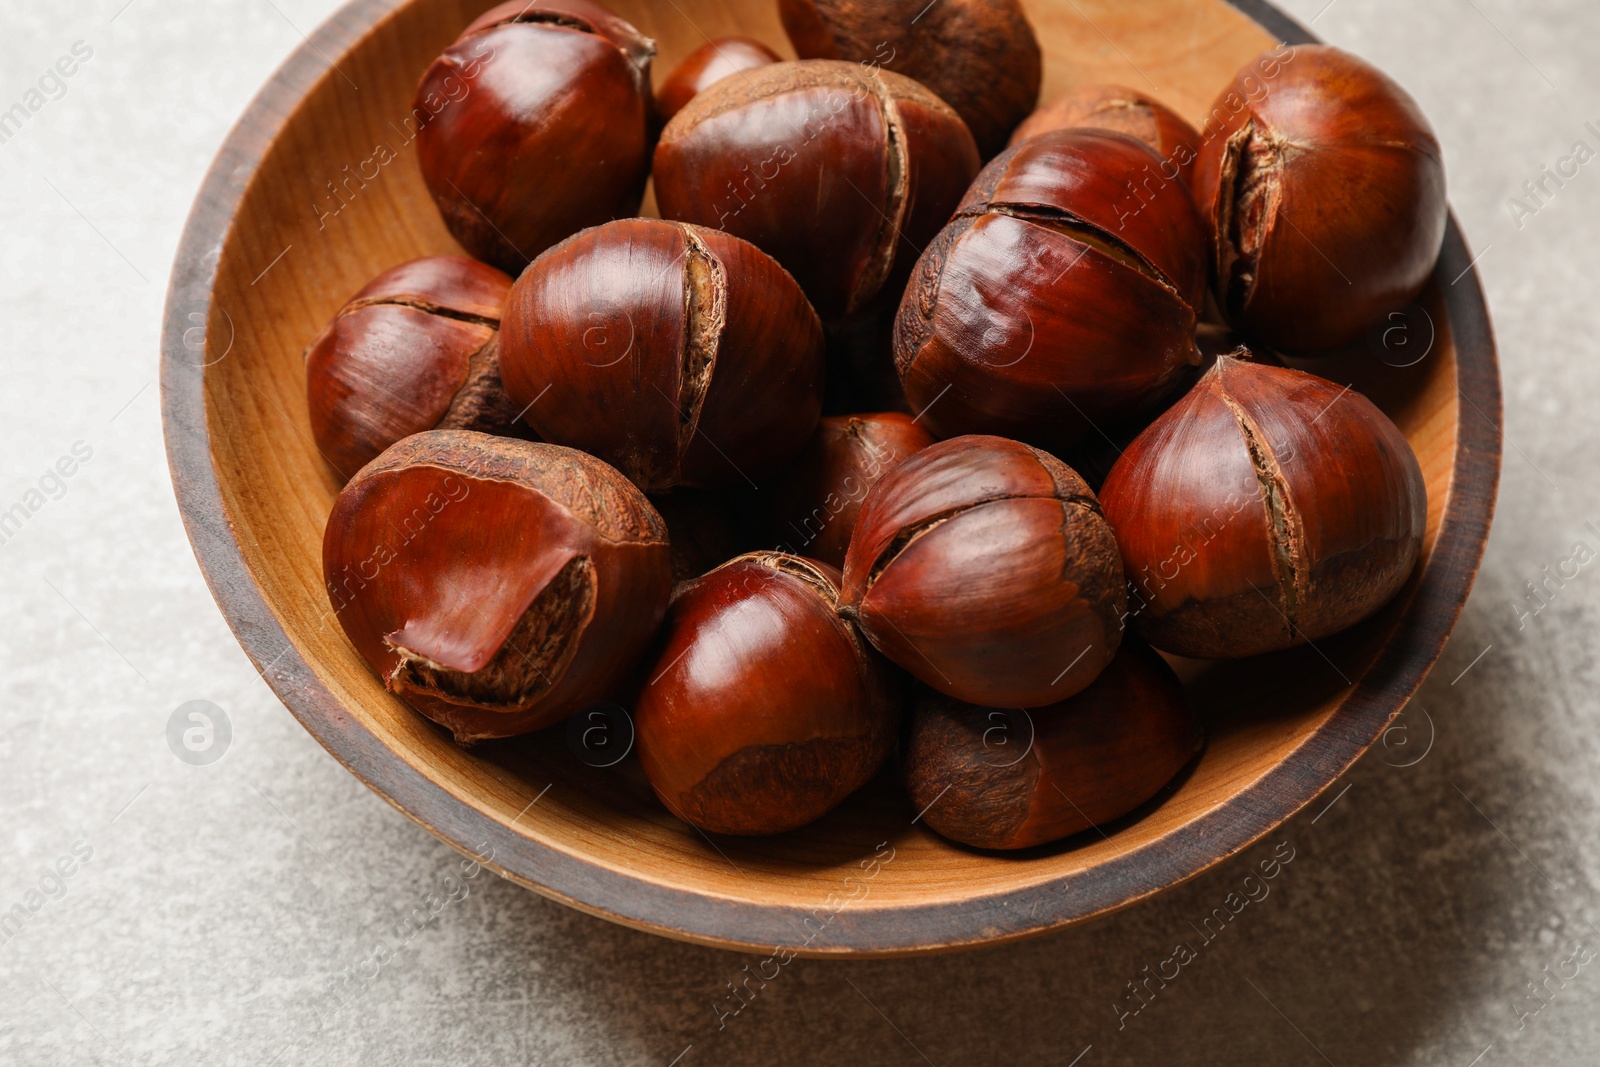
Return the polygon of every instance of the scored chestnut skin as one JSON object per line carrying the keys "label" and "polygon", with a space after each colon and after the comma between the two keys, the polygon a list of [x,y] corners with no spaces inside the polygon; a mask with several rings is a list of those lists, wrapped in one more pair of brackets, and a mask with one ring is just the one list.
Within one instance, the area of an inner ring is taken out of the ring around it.
{"label": "scored chestnut skin", "polygon": [[759,552],[741,556],[678,588],[665,624],[655,667],[650,668],[635,710],[637,747],[644,773],[667,808],[681,819],[709,832],[742,835],[772,834],[794,829],[820,817],[871,778],[891,750],[900,715],[901,689],[893,671],[837,613],[839,572],[827,565],[781,553]]}
{"label": "scored chestnut skin", "polygon": [[1043,75],[1040,45],[1017,0],[943,0],[933,5],[924,0],[779,0],[779,14],[792,44],[802,58],[845,60],[884,67],[922,83],[955,109],[970,129],[985,159],[1002,149],[1010,132],[1036,105]]}
{"label": "scored chestnut skin", "polygon": [[404,436],[434,428],[465,429],[521,437],[516,410],[501,384],[496,335],[511,279],[493,267],[463,257],[434,256],[408,261],[379,274],[345,304],[306,351],[307,397],[312,431],[318,450],[344,481]]}
{"label": "scored chestnut skin", "polygon": [[1149,146],[1126,134],[1090,128],[1041,133],[1002,153],[983,170],[947,225],[922,253],[900,304],[892,347],[907,399],[937,437],[979,432],[1014,438],[1064,453],[1103,425],[1137,413],[1162,398],[1188,365],[1200,361],[1192,338],[1205,297],[1205,235],[1187,189],[1177,180],[1146,181],[1160,160]]}
{"label": "scored chestnut skin", "polygon": [[642,658],[666,610],[671,584],[667,528],[644,496],[621,475],[600,461],[573,449],[458,430],[432,430],[402,439],[356,475],[337,497],[324,532],[323,572],[332,610],[355,648],[389,689],[425,716],[449,728],[460,743],[518,734],[548,726],[607,693]]}
{"label": "scored chestnut skin", "polygon": [[1191,391],[1133,442],[1110,472],[1100,494],[1103,509],[1118,538],[1130,587],[1129,608],[1136,630],[1156,647],[1182,656],[1231,659],[1277,650],[1337,633],[1377,611],[1405,584],[1419,557],[1426,524],[1426,487],[1417,461],[1402,432],[1364,396],[1307,372],[1222,355]]}
{"label": "scored chestnut skin", "polygon": [[1202,141],[1201,134],[1188,122],[1168,107],[1143,93],[1117,85],[1091,84],[1076,88],[1037,109],[1015,129],[1009,142],[1012,146],[1032,136],[1053,130],[1084,127],[1112,130],[1130,135],[1151,146],[1163,162],[1153,171],[1170,180],[1176,178],[1192,188],[1192,174]]}
{"label": "scored chestnut skin", "polygon": [[592,0],[512,0],[486,12],[467,27],[422,76],[415,99],[418,159],[424,179],[452,235],[473,255],[515,274],[545,249],[580,229],[637,213],[648,175],[654,118],[649,69],[656,45],[631,25]]}
{"label": "scored chestnut skin", "polygon": [[893,295],[917,253],[945,222],[979,168],[976,146],[959,116],[921,84],[899,75],[846,62],[808,61],[772,64],[714,84],[695,96],[664,128],[654,156],[654,191],[662,216],[722,230],[755,244],[792,272],[824,320],[841,319],[865,310],[884,289]]}
{"label": "scored chestnut skin", "polygon": [[1188,708],[1179,679],[1163,659],[1138,641],[1128,641],[1089,687],[1062,702],[1033,710],[976,706],[925,689],[919,692],[903,757],[903,774],[911,800],[931,828],[951,840],[986,849],[1020,849],[1058,840],[1124,816],[1157,794],[1203,748],[1203,730]]}
{"label": "scored chestnut skin", "polygon": [[586,450],[614,465],[644,490],[655,493],[679,485],[712,488],[757,483],[795,458],[816,425],[823,399],[824,345],[821,322],[794,280],[777,262],[747,241],[714,230],[656,219],[619,220],[575,235],[543,254],[513,286],[502,325],[500,352],[505,388],[542,439]]}
{"label": "scored chestnut skin", "polygon": [[[1415,300],[1431,274],[1442,244],[1448,208],[1441,147],[1417,104],[1397,83],[1359,58],[1329,46],[1296,46],[1292,59],[1279,64],[1273,52],[1244,67],[1220,96],[1213,114],[1225,117],[1204,143],[1194,178],[1197,203],[1212,233],[1217,304],[1232,323],[1268,344],[1291,353],[1334,349],[1359,341],[1374,323]],[[1278,72],[1263,96],[1256,75],[1269,64]]]}
{"label": "scored chestnut skin", "polygon": [[659,118],[665,123],[697,94],[723,78],[780,61],[781,57],[765,45],[751,38],[735,36],[711,40],[693,51],[669,73],[656,94],[656,108]]}
{"label": "scored chestnut skin", "polygon": [[878,650],[929,686],[965,701],[993,706],[1036,707],[1062,700],[1086,687],[1113,657],[1120,641],[1126,591],[1116,543],[1093,492],[1073,470],[1049,454],[1012,440],[967,435],[930,445],[888,471],[866,496],[846,558],[841,606]]}

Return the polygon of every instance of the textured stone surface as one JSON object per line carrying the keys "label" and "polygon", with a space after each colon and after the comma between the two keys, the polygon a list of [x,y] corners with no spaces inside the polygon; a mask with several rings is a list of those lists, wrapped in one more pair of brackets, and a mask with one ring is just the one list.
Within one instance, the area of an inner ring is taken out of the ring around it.
{"label": "textured stone surface", "polygon": [[[1480,261],[1499,335],[1507,395],[1507,446],[1500,515],[1477,590],[1445,655],[1408,716],[1410,745],[1377,749],[1348,775],[1349,791],[1314,822],[1320,803],[1249,855],[1122,915],[1042,941],[934,959],[853,963],[795,961],[721,1031],[711,1005],[752,959],[660,940],[584,916],[485,875],[419,929],[396,938],[393,926],[444,886],[457,857],[361,786],[297,727],[234,644],[193,563],[167,481],[155,390],[157,328],[166,275],[185,212],[212,153],[257,86],[333,6],[328,0],[215,3],[139,0],[59,5],[0,0],[0,105],[9,106],[79,39],[94,51],[66,88],[0,149],[0,289],[7,380],[0,434],[0,510],[11,506],[80,440],[93,453],[0,553],[0,912],[42,887],[52,896],[0,951],[0,1063],[575,1064],[1026,1063],[1079,1064],[1591,1064],[1600,1041],[1600,962],[1561,987],[1547,976],[1582,943],[1600,951],[1599,568],[1588,567],[1523,626],[1512,604],[1600,518],[1594,280],[1600,268],[1600,163],[1592,164],[1518,227],[1506,201],[1600,122],[1600,8],[1584,1],[1291,0],[1292,13],[1391,72],[1419,98],[1445,142],[1453,201]],[[1270,889],[1119,1030],[1128,982],[1155,968],[1281,839],[1296,855]],[[171,711],[190,699],[216,702],[232,721],[231,750],[209,768],[175,760],[164,733]],[[59,885],[44,872],[76,849],[93,854]],[[1526,983],[1558,990],[1535,1015]]]}

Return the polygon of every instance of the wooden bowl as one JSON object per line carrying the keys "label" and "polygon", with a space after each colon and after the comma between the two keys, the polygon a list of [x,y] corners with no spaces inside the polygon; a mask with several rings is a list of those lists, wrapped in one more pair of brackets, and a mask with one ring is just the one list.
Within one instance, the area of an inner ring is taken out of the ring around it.
{"label": "wooden bowl", "polygon": [[[1361,356],[1326,371],[1374,397],[1407,433],[1428,480],[1429,514],[1424,563],[1410,587],[1379,617],[1315,648],[1193,671],[1189,685],[1209,728],[1209,747],[1175,785],[1133,817],[1062,844],[1010,856],[957,848],[924,829],[896,784],[884,777],[816,825],[769,840],[709,839],[670,817],[651,797],[632,759],[610,769],[589,768],[570,753],[560,730],[465,751],[386,692],[344,638],[320,585],[321,530],[338,487],[311,444],[301,352],[343,300],[380,270],[418,255],[457,251],[422,185],[409,141],[412,92],[424,67],[490,0],[354,0],[323,25],[268,83],[226,141],[195,202],[174,266],[164,326],[162,388],[170,466],[188,533],[213,592],[246,651],[301,723],[360,779],[428,830],[519,883],[590,913],[663,935],[732,948],[823,956],[912,954],[1017,939],[1115,910],[1193,876],[1265,835],[1339,777],[1398,713],[1438,656],[1470,589],[1489,526],[1499,469],[1501,408],[1496,359],[1482,296],[1462,236],[1452,223],[1412,349],[1429,354],[1405,369]],[[1150,90],[1198,124],[1232,71],[1280,38],[1306,43],[1308,34],[1265,4],[1211,0],[1032,0],[1026,4],[1046,52],[1045,100],[1080,82],[1113,81]],[[751,34],[789,54],[773,0],[607,0],[659,44],[656,79],[708,37]]]}

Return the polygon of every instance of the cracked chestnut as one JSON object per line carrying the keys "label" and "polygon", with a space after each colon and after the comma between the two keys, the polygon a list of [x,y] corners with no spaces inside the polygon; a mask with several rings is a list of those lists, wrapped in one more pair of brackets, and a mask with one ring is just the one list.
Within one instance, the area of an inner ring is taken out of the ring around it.
{"label": "cracked chestnut", "polygon": [[748,37],[728,37],[710,41],[693,51],[669,73],[656,94],[657,114],[663,122],[667,121],[701,91],[725,77],[780,61],[779,55],[760,42]]}
{"label": "cracked chestnut", "polygon": [[1116,543],[1093,492],[1073,470],[1048,453],[998,437],[965,436],[932,444],[889,470],[866,496],[847,554],[840,604],[878,650],[931,687],[962,700],[992,706],[1035,707],[1057,702],[1085,688],[1111,659],[1119,644],[1126,589]]}
{"label": "cracked chestnut", "polygon": [[1129,609],[1139,633],[1157,648],[1187,657],[1232,658],[1278,650],[1340,632],[1377,611],[1402,588],[1419,559],[1427,512],[1426,489],[1417,460],[1401,431],[1364,396],[1303,371],[1246,361],[1223,355],[1185,397],[1128,446],[1103,485],[1100,503],[1118,538],[1130,587]]}
{"label": "cracked chestnut", "polygon": [[664,628],[658,656],[635,707],[636,738],[642,767],[656,794],[674,815],[708,832],[743,835],[773,834],[793,829],[819,818],[871,778],[892,748],[900,713],[900,685],[892,669],[837,612],[839,574],[834,568],[788,554],[760,552],[741,556],[677,589]]}
{"label": "cracked chestnut", "polygon": [[523,273],[511,291],[502,325],[500,355],[506,390],[542,439],[585,450],[611,463],[644,490],[655,493],[679,485],[714,488],[758,482],[795,458],[816,426],[822,404],[824,344],[821,323],[793,278],[772,258],[744,240],[701,227],[655,219],[616,221],[576,235],[546,252]]}
{"label": "cracked chestnut", "polygon": [[1270,52],[1241,70],[1219,99],[1213,113],[1225,117],[1203,146],[1195,175],[1196,201],[1212,232],[1217,303],[1230,322],[1272,346],[1292,353],[1331,349],[1358,342],[1375,322],[1413,302],[1430,277],[1442,243],[1448,210],[1441,147],[1417,104],[1398,84],[1362,60],[1330,46],[1297,46],[1287,61]]}
{"label": "cracked chestnut", "polygon": [[577,450],[459,430],[435,430],[406,437],[368,465],[339,493],[325,528],[322,569],[333,613],[358,652],[391,692],[452,732],[459,743],[515,735],[548,726],[604,695],[642,658],[666,610],[671,582],[666,526],[643,495],[614,469]]}
{"label": "cracked chestnut", "polygon": [[1200,132],[1174,111],[1143,93],[1116,85],[1094,84],[1079,87],[1038,108],[1015,129],[1010,142],[1013,146],[1031,136],[1058,129],[1081,128],[1106,129],[1128,134],[1151,146],[1161,158],[1160,164],[1152,167],[1149,173],[1168,180],[1177,179],[1189,186],[1202,139]]}
{"label": "cracked chestnut", "polygon": [[413,108],[419,163],[426,184],[451,233],[472,255],[515,273],[545,249],[580,229],[637,213],[648,175],[654,113],[650,87],[650,65],[656,45],[631,25],[592,0],[512,0],[486,12],[467,27],[422,76]]}

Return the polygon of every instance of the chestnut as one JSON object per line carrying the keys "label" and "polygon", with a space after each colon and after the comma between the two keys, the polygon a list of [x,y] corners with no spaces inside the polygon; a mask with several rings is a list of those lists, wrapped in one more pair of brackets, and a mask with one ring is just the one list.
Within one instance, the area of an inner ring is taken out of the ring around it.
{"label": "chestnut", "polygon": [[668,120],[701,91],[725,77],[780,61],[779,55],[762,43],[751,38],[735,36],[711,40],[693,51],[666,77],[656,95],[656,111],[662,122]]}
{"label": "chestnut", "polygon": [[348,301],[306,351],[307,395],[312,434],[320,452],[345,481],[401,437],[433,428],[469,429],[498,434],[518,434],[517,412],[501,383],[496,341],[501,312],[512,280],[496,268],[462,257],[432,256],[410,261],[380,273]]}
{"label": "chestnut", "polygon": [[619,220],[577,234],[546,252],[523,273],[510,292],[502,327],[500,355],[506,389],[542,439],[586,450],[612,464],[647,492],[680,485],[713,488],[757,483],[794,459],[815,427],[822,405],[824,341],[820,321],[793,278],[773,259],[750,243],[714,230],[656,219]]}
{"label": "chestnut", "polygon": [[794,829],[820,817],[872,777],[892,748],[902,700],[894,672],[837,613],[839,571],[825,565],[783,553],[757,552],[739,557],[678,588],[668,614],[655,668],[651,668],[635,709],[636,742],[644,774],[667,808],[684,821],[709,832],[743,835],[772,834]]}
{"label": "chestnut", "polygon": [[1337,348],[1359,341],[1375,322],[1413,302],[1430,276],[1442,245],[1447,211],[1442,149],[1414,99],[1382,72],[1346,52],[1328,46],[1297,46],[1288,60],[1270,52],[1243,69],[1219,97],[1195,171],[1196,202],[1212,230],[1217,304],[1232,323],[1274,347],[1293,353]]}
{"label": "chestnut", "polygon": [[779,0],[779,14],[791,42],[802,58],[847,60],[886,68],[925,84],[964,119],[985,159],[1002,149],[1010,132],[1036,105],[1043,73],[1040,45],[1017,0],[860,0]]}
{"label": "chestnut", "polygon": [[1082,127],[1112,130],[1130,135],[1151,146],[1162,159],[1156,173],[1168,180],[1176,179],[1192,188],[1192,174],[1202,140],[1199,131],[1171,109],[1143,93],[1117,85],[1092,84],[1079,87],[1038,108],[1015,129],[1009,142],[1014,145],[1029,137],[1052,130]]}
{"label": "chestnut", "polygon": [[460,743],[519,734],[552,724],[605,694],[644,654],[667,608],[671,583],[666,526],[643,495],[614,469],[574,449],[459,430],[433,430],[404,438],[360,471],[336,498],[323,538],[323,573],[332,609],[356,650],[388,688],[425,716],[449,728]]}
{"label": "chestnut", "polygon": [[840,319],[864,310],[883,289],[898,293],[892,278],[899,263],[900,276],[947,219],[979,167],[976,146],[960,117],[922,85],[902,76],[845,62],[774,63],[716,83],[696,96],[665,126],[654,156],[654,191],[663,216],[725,231],[759,246],[792,273],[824,319]]}
{"label": "chestnut", "polygon": [[1124,816],[1155,796],[1201,750],[1204,734],[1187,706],[1177,676],[1161,657],[1135,641],[1128,641],[1094,682],[1072,698],[1034,710],[974,706],[925,690],[915,704],[902,769],[912,802],[930,827],[950,840],[985,849],[1019,849],[1058,840]]}
{"label": "chestnut", "polygon": [[1303,371],[1222,355],[1189,393],[1134,441],[1109,473],[1101,493],[1102,507],[1117,536],[1130,586],[1129,606],[1136,630],[1157,648],[1180,655],[1205,658],[1242,657],[1289,647],[1341,631],[1375,612],[1403,586],[1418,560],[1427,516],[1426,488],[1416,458],[1401,431],[1364,396]]}
{"label": "chestnut", "polygon": [[928,685],[958,699],[985,705],[1035,707],[1057,702],[1085,688],[1110,661],[1120,642],[1126,588],[1116,542],[1091,490],[1075,472],[1053,456],[1027,445],[998,437],[964,436],[933,444],[887,471],[869,493],[861,509],[844,566],[841,611],[858,624],[877,650]]}
{"label": "chestnut", "polygon": [[758,495],[766,539],[786,550],[841,567],[865,496],[885,472],[909,456],[934,443],[934,438],[902,412],[823,417],[807,446],[790,468]]}
{"label": "chestnut", "polygon": [[426,69],[417,90],[413,114],[419,122],[416,138],[421,173],[452,235],[473,255],[515,273],[545,249],[580,229],[638,212],[648,174],[654,116],[649,80],[655,43],[594,0],[510,0],[481,15]]}
{"label": "chestnut", "polygon": [[1041,133],[1005,151],[984,169],[943,231],[925,248],[901,302],[894,330],[893,353],[908,399],[936,437],[981,433],[1012,437],[1058,452],[1067,451],[1102,425],[1133,414],[1159,400],[1198,357],[1193,338],[1206,287],[1205,237],[1188,191],[1179,181],[1160,178],[1155,150],[1126,134],[1089,128]]}

